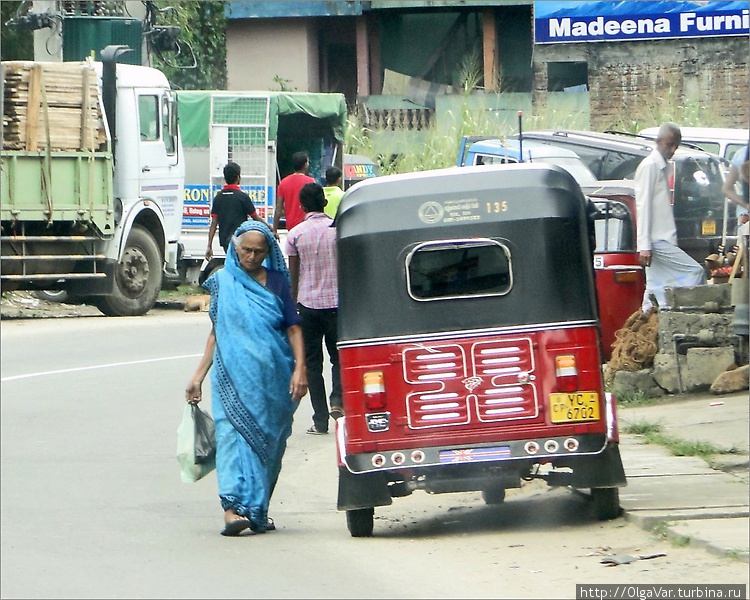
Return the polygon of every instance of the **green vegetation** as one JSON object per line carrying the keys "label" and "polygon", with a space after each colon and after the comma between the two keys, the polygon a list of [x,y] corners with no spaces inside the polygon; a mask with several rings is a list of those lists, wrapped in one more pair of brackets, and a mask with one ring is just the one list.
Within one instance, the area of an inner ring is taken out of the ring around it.
{"label": "green vegetation", "polygon": [[663,426],[659,423],[651,423],[643,421],[630,424],[622,428],[624,433],[639,435],[652,436],[661,433]]}
{"label": "green vegetation", "polygon": [[676,535],[670,535],[669,523],[665,521],[659,521],[651,527],[651,531],[654,536],[661,539],[669,539],[672,546],[675,547],[685,547],[689,545],[691,540],[690,536]]}
{"label": "green vegetation", "polygon": [[624,110],[620,119],[613,123],[610,129],[635,133],[646,127],[657,126],[664,122],[671,121],[683,126],[698,126],[709,127],[720,126],[717,117],[721,112],[694,100],[688,99],[681,103],[678,95],[673,92],[673,87],[670,85],[660,90],[654,90],[649,94],[639,94],[637,105],[633,106],[631,110]]}
{"label": "green vegetation", "polygon": [[684,440],[678,437],[665,433],[661,423],[653,423],[642,421],[626,425],[622,430],[624,433],[642,435],[645,441],[650,444],[654,444],[663,446],[676,456],[697,456],[707,461],[715,455],[742,454],[741,450],[734,446],[728,449],[717,446],[709,442]]}
{"label": "green vegetation", "polygon": [[283,78],[278,74],[273,76],[273,80],[275,84],[279,86],[279,91],[284,92],[290,92],[295,91],[291,85],[291,80]]}
{"label": "green vegetation", "polygon": [[8,60],[33,60],[34,56],[34,43],[33,32],[29,31],[19,31],[14,27],[6,25],[8,21],[14,18],[19,10],[23,8],[24,1],[0,1],[0,19],[1,35],[0,33],[1,47],[0,56],[3,61]]}
{"label": "green vegetation", "polygon": [[[619,391],[615,393],[618,407],[626,407],[647,406],[659,403],[660,399],[655,397],[651,397],[641,390],[636,390],[634,391]],[[606,390],[611,392],[614,390],[608,389]]]}
{"label": "green vegetation", "polygon": [[[406,148],[394,153],[390,135],[374,131],[358,123],[355,116],[349,115],[344,145],[345,152],[364,155],[379,163],[383,175],[413,172],[451,167],[456,164],[457,154],[462,137],[466,135],[482,135],[503,138],[515,132],[515,129],[499,120],[492,112],[484,109],[473,109],[468,100],[470,93],[465,91],[463,101],[457,110],[449,110],[440,117],[442,123],[438,127],[433,122],[427,130],[411,132],[394,132],[406,139]],[[534,124],[534,128],[543,126]]]}
{"label": "green vegetation", "polygon": [[[180,30],[178,51],[153,52],[153,65],[163,71],[176,89],[226,89],[227,83],[225,28],[227,23],[224,14],[226,1],[183,2],[174,0],[162,1],[153,2],[156,9],[156,26],[178,26]],[[0,3],[2,60],[34,60],[34,31],[19,31],[11,25],[5,25],[20,11],[22,15],[29,11],[29,3],[5,0]],[[124,2],[111,1],[106,8],[110,14],[124,14]],[[83,15],[94,3],[77,3]]]}
{"label": "green vegetation", "polygon": [[671,539],[672,546],[677,547],[685,547],[689,545],[691,541],[690,536],[678,535]]}
{"label": "green vegetation", "polygon": [[226,28],[225,1],[184,2],[171,0],[154,2],[159,12],[156,25],[172,25],[180,27],[179,50],[175,52],[154,53],[154,66],[164,72],[174,88],[189,90],[214,89],[224,90],[227,86],[226,49],[225,32]]}
{"label": "green vegetation", "polygon": [[[428,129],[416,132],[395,132],[410,138],[405,147],[394,153],[388,136],[359,123],[355,115],[350,116],[345,139],[345,152],[364,155],[379,163],[384,175],[450,167],[455,165],[460,141],[464,135],[482,135],[502,138],[517,132],[517,124],[501,120],[493,110],[480,107],[474,100],[479,81],[473,56],[467,56],[462,66],[462,101],[458,109],[450,110],[433,119]],[[624,111],[621,118],[604,128],[634,133],[645,127],[655,126],[667,121],[673,121],[683,126],[716,126],[719,112],[708,106],[692,100],[682,101],[669,85],[664,89],[639,94],[636,106]],[[566,110],[553,104],[547,105],[542,103],[537,114],[525,113],[523,119],[523,129],[589,129],[588,116],[574,110]]]}

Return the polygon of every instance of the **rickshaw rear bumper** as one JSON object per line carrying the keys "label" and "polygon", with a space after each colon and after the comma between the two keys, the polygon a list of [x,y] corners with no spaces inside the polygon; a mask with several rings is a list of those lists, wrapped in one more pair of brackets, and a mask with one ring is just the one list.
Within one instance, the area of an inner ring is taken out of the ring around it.
{"label": "rickshaw rear bumper", "polygon": [[[431,493],[441,493],[483,490],[495,486],[506,488],[520,487],[520,480],[536,478],[545,480],[549,486],[568,486],[576,488],[602,488],[623,487],[627,484],[618,444],[607,440],[604,434],[592,434],[587,436],[579,436],[579,447],[576,454],[548,454],[534,457],[524,456],[491,459],[492,454],[500,453],[502,446],[491,446],[467,448],[430,448],[417,450],[425,455],[424,462],[399,467],[392,464],[394,454],[397,461],[413,456],[414,450],[389,452],[382,468],[373,468],[372,461],[382,460],[377,454],[345,455],[339,467],[338,509],[345,510],[390,505],[393,497],[404,496],[417,489],[423,489]],[[450,452],[455,458],[452,462],[428,461],[428,457],[440,456]],[[358,464],[362,470],[353,470]],[[544,468],[532,468],[538,464]],[[518,443],[528,446],[527,441]],[[365,469],[368,459],[370,468]]]}
{"label": "rickshaw rear bumper", "polygon": [[[565,464],[572,462],[576,464],[607,452],[609,446],[617,446],[609,441],[606,433],[574,434],[471,444],[450,444],[413,446],[383,451],[352,453],[350,447],[340,454],[340,465],[345,467],[354,474],[411,469],[425,469],[450,465],[473,464],[486,464],[509,465],[515,462],[522,464],[544,463]],[[339,449],[344,448],[345,440],[339,439]]]}

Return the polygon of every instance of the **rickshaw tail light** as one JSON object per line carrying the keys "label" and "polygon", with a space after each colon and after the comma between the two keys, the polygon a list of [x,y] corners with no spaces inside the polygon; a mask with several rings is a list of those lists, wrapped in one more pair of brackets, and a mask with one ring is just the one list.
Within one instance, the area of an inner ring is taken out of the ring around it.
{"label": "rickshaw tail light", "polygon": [[633,283],[637,282],[638,278],[638,271],[624,271],[622,272],[616,272],[614,275],[614,279],[615,283]]}
{"label": "rickshaw tail light", "polygon": [[565,354],[567,355],[559,355],[555,357],[555,371],[558,390],[562,392],[571,392],[578,389],[578,371],[575,355]]}
{"label": "rickshaw tail light", "polygon": [[383,371],[373,371],[371,372],[365,372],[363,376],[363,390],[365,401],[365,406],[367,410],[383,410],[386,406],[386,401]]}

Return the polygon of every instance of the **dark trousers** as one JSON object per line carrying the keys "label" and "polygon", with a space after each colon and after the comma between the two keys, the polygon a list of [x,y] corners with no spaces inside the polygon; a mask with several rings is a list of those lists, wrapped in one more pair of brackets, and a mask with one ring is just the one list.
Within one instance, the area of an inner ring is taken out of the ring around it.
{"label": "dark trousers", "polygon": [[342,396],[337,344],[337,309],[310,309],[298,303],[298,308],[301,319],[301,326],[303,335],[309,392],[314,413],[313,421],[318,431],[328,431],[329,419],[329,411],[323,374],[323,366],[324,358],[322,346],[324,342],[332,368],[332,388],[330,396],[330,406],[342,406]]}

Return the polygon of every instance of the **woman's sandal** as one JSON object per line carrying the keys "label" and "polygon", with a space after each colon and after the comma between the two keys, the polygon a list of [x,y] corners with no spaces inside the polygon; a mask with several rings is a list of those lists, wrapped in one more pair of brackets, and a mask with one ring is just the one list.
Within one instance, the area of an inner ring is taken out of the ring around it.
{"label": "woman's sandal", "polygon": [[221,535],[228,536],[237,536],[243,531],[251,527],[250,519],[244,518],[239,518],[226,522],[224,530],[221,531]]}
{"label": "woman's sandal", "polygon": [[272,518],[268,517],[265,530],[260,531],[257,525],[250,523],[250,527],[253,533],[257,534],[261,534],[265,533],[269,531],[275,531],[276,527]]}

